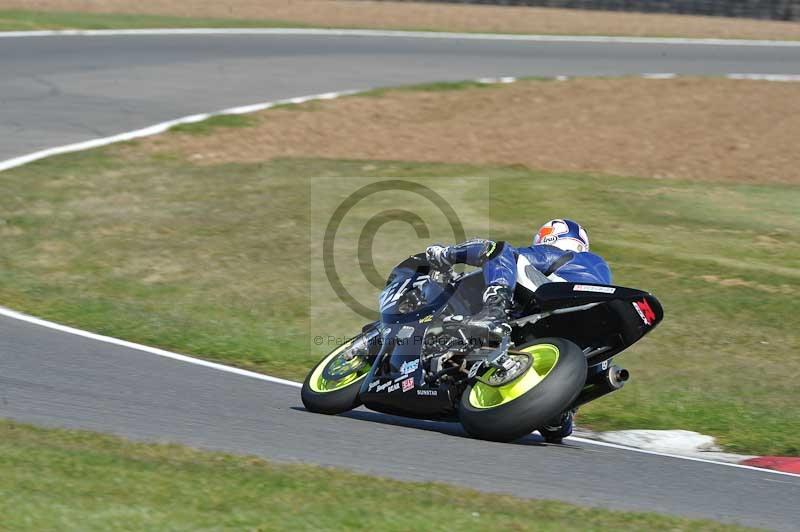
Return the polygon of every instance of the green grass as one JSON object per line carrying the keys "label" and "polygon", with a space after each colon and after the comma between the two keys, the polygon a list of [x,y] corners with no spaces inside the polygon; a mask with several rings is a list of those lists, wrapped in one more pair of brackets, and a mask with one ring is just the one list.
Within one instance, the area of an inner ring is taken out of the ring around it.
{"label": "green grass", "polygon": [[354,95],[360,97],[383,97],[390,93],[399,92],[442,92],[457,91],[477,88],[481,89],[502,87],[502,84],[494,83],[483,83],[472,80],[463,80],[461,81],[438,82],[415,84],[395,87],[374,89]]}
{"label": "green grass", "polygon": [[205,135],[210,134],[220,128],[229,128],[246,127],[251,126],[257,123],[257,119],[252,115],[236,114],[225,114],[213,116],[205,120],[193,123],[181,124],[171,127],[169,131],[175,133],[186,133],[196,135]]}
{"label": "green grass", "polygon": [[101,14],[74,12],[46,12],[22,10],[0,10],[0,31],[49,30],[76,29],[137,29],[160,28],[243,28],[276,27],[307,27],[307,24],[277,20],[261,20],[210,18],[195,18],[153,15],[123,14]]}
{"label": "green grass", "polygon": [[[498,89],[507,85],[500,83],[486,83],[473,80],[462,80],[456,81],[435,82],[404,85],[371,89],[345,96],[345,98],[361,98],[365,97],[380,98],[396,93],[411,92],[451,92],[472,89]],[[317,100],[313,100],[302,103],[286,103],[275,105],[270,109],[283,109],[301,111],[314,111],[320,108],[321,102]],[[551,81],[553,78],[546,78],[530,77],[525,80]]]}
{"label": "green grass", "polygon": [[[626,389],[581,409],[580,422],[595,429],[683,428],[713,435],[729,450],[757,454],[800,454],[800,409],[795,401],[800,363],[796,314],[800,266],[799,188],[534,172],[523,168],[381,162],[286,159],[260,164],[193,165],[177,156],[147,156],[132,144],[51,158],[0,174],[4,193],[0,198],[0,304],[81,328],[299,380],[326,349],[310,342],[313,335],[351,335],[363,322],[330,293],[319,259],[320,242],[330,211],[361,181],[341,180],[342,176],[371,176],[363,182],[394,177],[409,178],[443,192],[467,224],[467,236],[488,235],[525,246],[540,223],[552,217],[574,217],[589,228],[595,250],[609,259],[617,283],[655,292],[666,308],[666,320],[656,331],[617,359],[633,373]],[[356,233],[377,209],[407,208],[436,221],[426,200],[377,196],[353,217],[337,242],[337,265],[359,300],[374,306],[377,289],[361,280]],[[374,246],[379,273],[432,241],[451,241],[450,230],[418,238],[407,226],[392,221],[379,231]]]}
{"label": "green grass", "polygon": [[560,502],[518,499],[510,496],[490,495],[440,484],[397,482],[311,466],[274,464],[255,458],[203,452],[179,446],[132,443],[113,437],[84,432],[40,429],[0,420],[0,512],[3,530],[279,530],[295,529],[306,530],[449,530],[488,527],[510,530],[744,530],[712,522],[669,517],[648,513],[618,512],[574,506]]}

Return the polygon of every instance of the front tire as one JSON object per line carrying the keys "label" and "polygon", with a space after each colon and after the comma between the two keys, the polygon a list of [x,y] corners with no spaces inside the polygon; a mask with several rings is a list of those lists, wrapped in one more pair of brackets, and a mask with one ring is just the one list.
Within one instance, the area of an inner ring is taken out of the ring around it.
{"label": "front tire", "polygon": [[[515,440],[529,434],[566,410],[576,398],[586,382],[587,366],[585,357],[579,346],[563,338],[543,338],[519,347],[516,351],[526,352],[533,356],[533,363],[527,371],[512,381],[497,387],[478,381],[467,387],[461,398],[458,417],[466,431],[473,437],[488,440],[506,442]],[[485,380],[495,370],[491,369],[481,376]]]}
{"label": "front tire", "polygon": [[342,355],[358,337],[336,348],[323,358],[308,374],[301,389],[301,399],[306,409],[312,412],[331,415],[342,413],[360,406],[359,392],[362,381],[370,371],[371,366],[365,357],[356,357],[349,361],[344,360]]}

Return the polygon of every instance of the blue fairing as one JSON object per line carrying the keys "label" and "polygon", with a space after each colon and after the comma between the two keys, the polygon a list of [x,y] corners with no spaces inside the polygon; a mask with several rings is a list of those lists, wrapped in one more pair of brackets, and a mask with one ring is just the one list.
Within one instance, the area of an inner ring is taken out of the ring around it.
{"label": "blue fairing", "polygon": [[[442,308],[452,296],[452,290],[448,285],[432,282],[427,282],[429,270],[428,264],[422,256],[412,256],[393,269],[385,287],[380,296],[379,304],[381,315],[381,320],[385,323],[406,323],[413,322]],[[413,299],[413,305],[408,305],[409,298]]]}

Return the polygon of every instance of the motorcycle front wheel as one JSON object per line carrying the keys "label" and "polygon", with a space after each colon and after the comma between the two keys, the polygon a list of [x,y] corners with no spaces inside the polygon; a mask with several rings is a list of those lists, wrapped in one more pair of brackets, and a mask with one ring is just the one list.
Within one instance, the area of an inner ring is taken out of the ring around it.
{"label": "motorcycle front wheel", "polygon": [[312,412],[326,414],[338,414],[354,409],[360,405],[359,392],[362,381],[370,371],[371,365],[366,357],[357,356],[347,360],[343,355],[359,337],[357,337],[337,348],[323,358],[308,374],[303,384],[301,392],[301,398],[306,409]]}

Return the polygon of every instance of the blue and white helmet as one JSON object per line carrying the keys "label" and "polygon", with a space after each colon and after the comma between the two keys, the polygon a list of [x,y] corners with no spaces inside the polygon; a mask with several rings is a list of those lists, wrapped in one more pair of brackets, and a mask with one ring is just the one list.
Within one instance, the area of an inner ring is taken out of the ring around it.
{"label": "blue and white helmet", "polygon": [[589,251],[589,241],[588,234],[579,224],[574,221],[566,219],[555,219],[549,221],[544,225],[540,229],[534,237],[533,245],[551,245],[566,251],[581,252]]}

